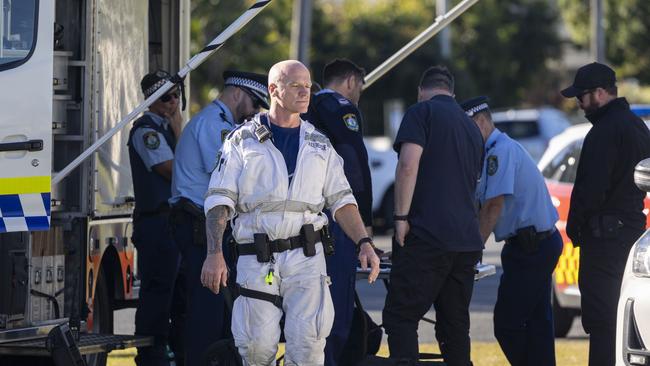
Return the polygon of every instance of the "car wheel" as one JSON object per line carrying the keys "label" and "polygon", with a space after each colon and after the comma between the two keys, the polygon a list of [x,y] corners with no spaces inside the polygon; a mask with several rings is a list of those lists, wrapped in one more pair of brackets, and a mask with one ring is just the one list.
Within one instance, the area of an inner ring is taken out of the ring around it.
{"label": "car wheel", "polygon": [[552,297],[552,305],[554,325],[554,333],[556,338],[562,338],[566,337],[570,330],[574,319],[576,314],[574,310],[572,309],[562,307],[558,302],[554,294]]}

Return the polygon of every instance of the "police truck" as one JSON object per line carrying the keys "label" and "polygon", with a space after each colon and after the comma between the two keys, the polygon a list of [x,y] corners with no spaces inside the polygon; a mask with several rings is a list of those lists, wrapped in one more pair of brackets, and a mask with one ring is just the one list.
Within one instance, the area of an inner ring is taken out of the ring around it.
{"label": "police truck", "polygon": [[133,190],[126,145],[130,126],[125,127],[58,183],[52,184],[58,173],[142,101],[139,84],[143,75],[155,69],[177,70],[189,57],[190,0],[1,0],[0,26],[0,364],[38,364],[40,356],[57,364],[80,364],[80,357],[89,364],[105,364],[107,352],[113,349],[144,345],[152,341],[145,337],[113,335],[113,310],[135,306],[139,287],[136,251],[130,239],[132,227]]}

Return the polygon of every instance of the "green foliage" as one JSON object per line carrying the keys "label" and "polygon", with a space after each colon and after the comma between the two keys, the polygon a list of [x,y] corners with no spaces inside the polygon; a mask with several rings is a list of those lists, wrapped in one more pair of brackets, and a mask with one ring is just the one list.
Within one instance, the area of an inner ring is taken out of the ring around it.
{"label": "green foliage", "polygon": [[[557,93],[557,86],[550,85],[553,79],[547,77],[547,61],[559,55],[559,44],[555,21],[557,14],[548,4],[548,0],[482,0],[452,23],[452,58],[446,61],[440,56],[438,36],[433,38],[364,92],[360,105],[369,125],[367,131],[372,134],[382,132],[383,118],[383,101],[390,99],[402,99],[408,106],[416,101],[418,80],[421,74],[427,67],[441,63],[447,65],[456,76],[456,95],[459,100],[480,94],[489,95],[495,106],[518,105],[527,102],[549,102],[545,94],[530,91],[547,88]],[[371,71],[435,21],[435,0],[314,0],[314,7],[310,59],[313,79],[320,82],[322,67],[333,58],[346,57]],[[275,0],[245,28],[237,34],[210,60],[200,67],[192,76],[194,111],[216,96],[216,85],[222,85],[221,72],[228,68],[265,72],[275,62],[288,58],[291,27],[292,0]],[[193,0],[192,25],[193,53],[198,51],[214,36],[237,17],[252,1]],[[452,6],[460,1],[454,0]]]}
{"label": "green foliage", "polygon": [[[646,52],[648,44],[650,44],[650,0],[604,0],[604,18],[606,57],[608,61],[616,68],[619,78],[633,77],[644,83],[650,82],[650,55]],[[580,47],[588,48],[590,37],[590,12],[590,0],[558,0],[572,40]]]}

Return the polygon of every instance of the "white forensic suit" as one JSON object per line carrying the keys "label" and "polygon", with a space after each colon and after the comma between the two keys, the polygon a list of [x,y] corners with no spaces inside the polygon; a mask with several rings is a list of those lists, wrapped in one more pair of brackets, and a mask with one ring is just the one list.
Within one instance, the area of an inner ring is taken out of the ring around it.
{"label": "white forensic suit", "polygon": [[[266,233],[271,241],[298,236],[303,225],[312,223],[315,230],[320,230],[329,220],[322,212],[323,208],[330,209],[334,218],[338,209],[348,204],[357,205],[343,171],[343,162],[325,135],[316,130],[309,122],[301,121],[299,149],[294,174],[290,183],[283,155],[269,139],[262,143],[255,137],[254,130],[261,123],[259,115],[232,132],[223,146],[217,167],[212,174],[205,202],[205,212],[219,205],[229,206],[234,213],[233,236],[237,243],[253,243],[253,233]],[[316,256],[306,257],[300,248],[273,254],[274,260],[268,263],[259,263],[255,255],[240,256],[237,265],[237,283],[244,288],[282,296],[282,311],[271,302],[240,295],[233,305],[232,331],[236,345],[246,365],[255,366],[274,365],[281,331],[279,324],[283,311],[286,315],[284,330],[286,341],[286,354],[285,365],[298,365],[302,366],[323,365],[325,341],[331,329],[334,313],[322,244],[316,243]],[[272,269],[272,285],[264,281]]]}

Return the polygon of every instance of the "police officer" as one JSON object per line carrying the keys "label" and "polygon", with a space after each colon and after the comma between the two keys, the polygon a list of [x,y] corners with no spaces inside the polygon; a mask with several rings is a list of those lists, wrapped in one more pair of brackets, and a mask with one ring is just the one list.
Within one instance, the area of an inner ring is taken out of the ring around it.
{"label": "police officer", "polygon": [[554,226],[558,219],[557,211],[553,205],[544,180],[535,163],[522,146],[496,128],[493,124],[487,97],[478,97],[463,102],[462,107],[478,126],[485,141],[485,158],[477,193],[479,204],[479,226],[483,243],[493,231],[497,241],[505,241],[501,256],[503,272],[499,287],[497,300],[494,310],[494,329],[495,335],[510,364],[514,366],[555,365],[554,338],[551,299],[552,275],[563,246],[562,238]]}
{"label": "police officer", "polygon": [[635,164],[650,156],[650,133],[643,121],[632,113],[625,98],[618,98],[615,72],[606,65],[594,62],[578,69],[573,85],[561,91],[565,98],[576,98],[579,106],[593,126],[585,137],[571,198],[566,231],[575,246],[580,246],[579,286],[581,294],[582,322],[585,330],[590,336],[589,365],[613,365],[615,361],[615,336],[617,307],[623,273],[631,246],[644,231],[646,220],[643,210],[643,200],[646,194],[637,188],[633,179]]}
{"label": "police officer", "polygon": [[[338,154],[343,158],[345,175],[351,187],[366,229],[370,234],[372,223],[372,186],[367,151],[363,141],[362,120],[360,111],[357,107],[364,82],[365,70],[346,59],[336,59],[326,65],[323,71],[323,80],[325,88],[315,93],[310,103],[309,112],[303,117],[326,134]],[[337,223],[333,222],[330,227],[336,245],[334,254],[326,258],[328,274],[332,280],[330,290],[335,311],[335,316],[332,330],[327,339],[325,351],[325,365],[337,365],[348,337],[352,323],[354,304],[357,259],[354,250],[354,244]]]}
{"label": "police officer", "polygon": [[224,88],[220,96],[192,118],[184,130],[177,147],[172,188],[172,197],[170,201],[173,207],[172,219],[175,238],[182,252],[186,269],[187,293],[187,316],[185,336],[187,365],[196,365],[202,362],[206,348],[213,342],[226,336],[227,324],[229,320],[225,315],[225,310],[222,296],[217,296],[201,285],[200,278],[201,267],[206,255],[205,245],[206,241],[203,208],[204,197],[207,191],[210,176],[219,159],[218,155],[226,136],[241,123],[258,112],[260,108],[268,108],[268,93],[265,75],[235,71],[227,71],[223,74],[224,80]]}
{"label": "police officer", "polygon": [[[179,105],[179,90],[178,85],[152,104],[147,112],[135,122],[130,132],[128,143],[130,162],[134,187],[135,203],[133,218],[133,241],[138,251],[138,270],[141,281],[138,306],[135,318],[135,334],[154,336],[154,347],[139,348],[136,363],[140,365],[169,365],[166,348],[170,331],[170,310],[176,277],[180,259],[178,250],[172,239],[168,224],[169,205],[167,201],[171,194],[172,165],[174,158],[174,150],[177,138],[180,134],[182,121]],[[172,77],[165,71],[159,70],[144,77],[141,82],[142,90],[146,99]]]}
{"label": "police officer", "polygon": [[470,366],[469,307],[474,281],[474,267],[480,259],[483,244],[480,236],[475,201],[476,185],[482,165],[483,141],[478,127],[464,112],[453,97],[454,83],[452,74],[444,67],[435,65],[424,72],[418,88],[418,103],[409,108],[403,118],[394,146],[399,155],[395,181],[395,241],[390,281],[383,316],[391,358],[404,358],[414,362],[418,357],[418,323],[433,303],[436,311],[436,335],[445,363],[451,366]]}
{"label": "police officer", "polygon": [[232,233],[238,245],[237,281],[240,293],[234,304],[232,327],[235,343],[246,365],[272,365],[274,361],[280,336],[279,322],[284,311],[286,317],[284,327],[286,342],[285,365],[323,365],[325,340],[331,329],[334,314],[329,291],[322,243],[328,238],[322,230],[329,220],[320,211],[325,207],[331,210],[333,216],[360,249],[359,259],[364,268],[371,264],[370,282],[378,276],[379,263],[356,206],[356,202],[344,175],[341,158],[337,155],[328,139],[308,122],[301,120],[300,113],[307,112],[310,96],[311,79],[308,69],[300,62],[291,60],[274,64],[269,73],[269,87],[271,106],[268,114],[260,114],[233,132],[224,144],[222,158],[212,176],[205,204],[208,239],[208,254],[203,267],[202,282],[216,292],[226,284],[227,272],[222,250],[222,236],[227,220],[237,214]]}

